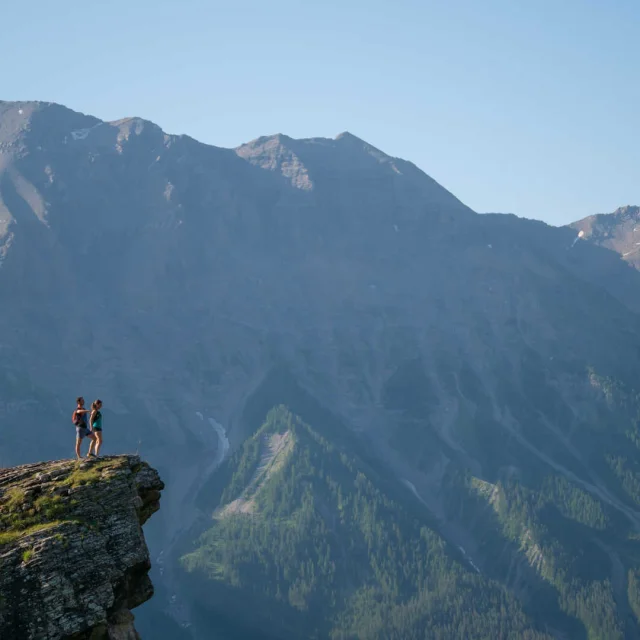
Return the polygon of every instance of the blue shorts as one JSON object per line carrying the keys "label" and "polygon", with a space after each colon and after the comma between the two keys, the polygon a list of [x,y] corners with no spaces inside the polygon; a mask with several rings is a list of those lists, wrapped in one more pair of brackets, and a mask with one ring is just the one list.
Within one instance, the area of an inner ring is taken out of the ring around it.
{"label": "blue shorts", "polygon": [[76,426],[76,434],[78,439],[82,439],[86,437],[91,433],[87,427],[83,426]]}

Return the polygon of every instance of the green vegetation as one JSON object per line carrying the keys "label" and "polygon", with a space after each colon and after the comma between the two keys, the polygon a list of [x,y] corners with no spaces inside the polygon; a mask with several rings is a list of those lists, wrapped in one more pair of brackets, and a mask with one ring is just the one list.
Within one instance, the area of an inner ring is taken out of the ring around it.
{"label": "green vegetation", "polygon": [[9,511],[13,511],[19,507],[23,504],[26,498],[26,494],[25,490],[18,488],[11,488],[6,492],[5,497],[5,501],[3,506]]}
{"label": "green vegetation", "polygon": [[82,486],[95,484],[101,481],[103,473],[106,469],[114,468],[120,466],[122,463],[116,460],[106,460],[94,464],[87,468],[80,468],[79,463],[76,463],[76,469],[61,483],[67,486],[74,488]]}
{"label": "green vegetation", "polygon": [[[455,460],[456,452],[442,444],[416,395],[409,414],[400,416],[396,433],[403,456],[428,469],[442,450],[452,459],[440,488],[448,515],[474,532],[482,575],[440,537],[427,512],[413,503],[410,492],[394,489],[387,476],[358,455],[363,450],[318,422],[332,442],[283,407],[272,410],[263,426],[225,463],[198,502],[213,513],[213,519],[182,558],[184,578],[205,624],[228,628],[241,614],[238,603],[252,611],[256,621],[242,630],[240,638],[269,628],[269,638],[398,639],[438,638],[543,638],[545,629],[559,636],[587,640],[632,638],[640,626],[640,536],[626,510],[640,504],[640,413],[636,395],[613,381],[590,378],[594,393],[601,394],[602,422],[573,438],[572,451],[562,443],[563,431],[552,432],[547,425],[560,417],[570,427],[571,414],[544,377],[535,377],[530,363],[530,384],[544,413],[523,403],[512,408],[530,443],[559,465],[547,464],[495,422],[478,379],[468,372],[455,381],[477,407],[475,411],[460,410],[456,424],[466,423],[461,438],[486,469],[496,470],[495,477],[475,477]],[[399,384],[388,393],[391,409],[408,403],[397,394],[409,384]],[[505,399],[520,398],[516,389],[505,384]],[[526,584],[525,598],[516,600]],[[277,447],[287,436],[288,446]]]}
{"label": "green vegetation", "polygon": [[260,438],[255,437],[245,441],[240,451],[235,455],[233,460],[235,469],[231,478],[229,485],[225,488],[221,498],[221,503],[225,504],[237,497],[248,484],[259,463],[260,455]]}
{"label": "green vegetation", "polygon": [[77,465],[67,476],[63,476],[57,481],[48,485],[43,490],[36,488],[29,491],[19,487],[8,489],[0,498],[0,546],[13,542],[21,536],[57,526],[63,522],[78,522],[82,520],[85,526],[95,528],[96,523],[79,519],[76,513],[78,501],[67,495],[71,490],[98,482],[102,479],[105,470],[118,468],[122,463],[118,460],[105,460],[94,464],[87,468],[81,468]]}
{"label": "green vegetation", "polygon": [[550,504],[557,507],[559,511],[564,517],[592,528],[600,530],[605,530],[609,526],[610,521],[602,506],[601,502],[574,484],[570,483],[564,476],[550,475],[545,478],[540,490],[539,501],[539,508]]}
{"label": "green vegetation", "polygon": [[[423,639],[427,628],[431,638],[547,638],[545,634],[535,630],[515,599],[494,582],[485,579],[453,559],[451,551],[436,533],[376,487],[375,476],[356,458],[335,447],[282,407],[270,412],[263,427],[230,459],[222,473],[229,481],[222,490],[212,526],[200,536],[195,549],[183,556],[182,565],[190,577],[194,598],[209,610],[225,616],[241,605],[251,610],[258,628],[267,620],[274,636],[344,639],[351,638],[380,639],[384,638]],[[265,456],[276,440],[286,436],[292,447],[280,449],[280,458],[265,466]],[[247,503],[249,496],[253,506],[245,512],[228,505]],[[255,476],[263,467],[271,469]]]}
{"label": "green vegetation", "polygon": [[30,534],[48,530],[59,526],[68,521],[54,521],[46,523],[42,523],[25,528],[5,531],[0,531],[0,546],[14,542],[23,536],[30,535]]}
{"label": "green vegetation", "polygon": [[625,456],[619,456],[608,454],[606,460],[614,474],[620,481],[624,490],[631,499],[638,505],[640,505],[640,462],[636,459],[631,460]]}
{"label": "green vegetation", "polygon": [[515,482],[499,483],[493,505],[505,536],[518,544],[522,552],[541,577],[556,590],[560,610],[581,621],[591,638],[623,639],[624,635],[611,584],[606,577],[609,566],[609,559],[600,547],[585,536],[580,527],[585,526],[602,531],[609,522],[598,502],[563,478],[551,477],[544,482],[540,492],[535,492]]}
{"label": "green vegetation", "polygon": [[629,570],[628,575],[628,599],[633,612],[636,618],[640,620],[640,570]]}
{"label": "green vegetation", "polygon": [[23,563],[28,563],[31,558],[32,558],[34,553],[33,549],[27,549],[23,552],[22,557]]}
{"label": "green vegetation", "polygon": [[35,500],[34,505],[35,512],[39,514],[45,520],[52,520],[60,517],[65,510],[63,502],[62,496],[58,495],[42,495]]}
{"label": "green vegetation", "polygon": [[33,502],[29,501],[23,491],[18,489],[7,492],[9,498],[0,504],[0,532],[5,533],[29,529],[60,518],[65,510],[61,496],[48,494],[40,496]]}

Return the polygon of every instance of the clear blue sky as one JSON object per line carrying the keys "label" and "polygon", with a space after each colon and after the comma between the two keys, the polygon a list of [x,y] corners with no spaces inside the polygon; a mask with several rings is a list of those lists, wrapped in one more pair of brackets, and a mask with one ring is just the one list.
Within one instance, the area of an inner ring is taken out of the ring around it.
{"label": "clear blue sky", "polygon": [[186,133],[207,143],[232,147],[261,135],[282,132],[294,137],[329,136],[348,130],[390,154],[411,160],[477,211],[512,212],[558,224],[626,204],[640,204],[640,0],[303,0],[111,0],[107,2],[35,0],[3,3],[0,27],[0,99],[37,99],[55,101],[108,120],[135,114],[154,121],[171,133]]}

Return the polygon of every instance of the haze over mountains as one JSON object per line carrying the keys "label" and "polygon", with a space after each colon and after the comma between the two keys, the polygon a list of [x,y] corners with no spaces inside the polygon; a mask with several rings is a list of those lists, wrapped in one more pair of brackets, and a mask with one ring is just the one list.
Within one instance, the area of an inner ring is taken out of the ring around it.
{"label": "haze over mountains", "polygon": [[[167,485],[162,510],[149,534],[159,590],[144,624],[160,623],[153,637],[240,637],[250,631],[256,637],[423,638],[426,627],[438,638],[639,637],[640,407],[636,391],[640,350],[640,274],[616,253],[631,251],[633,209],[559,229],[511,215],[477,214],[409,162],[392,158],[348,133],[329,139],[294,140],[283,135],[260,138],[234,150],[207,146],[137,118],[108,123],[48,103],[0,103],[0,464],[71,455],[73,432],[69,417],[76,394],[103,398],[108,451],[141,451],[159,470]],[[241,602],[256,614],[242,618]],[[337,570],[347,554],[350,571]]]}

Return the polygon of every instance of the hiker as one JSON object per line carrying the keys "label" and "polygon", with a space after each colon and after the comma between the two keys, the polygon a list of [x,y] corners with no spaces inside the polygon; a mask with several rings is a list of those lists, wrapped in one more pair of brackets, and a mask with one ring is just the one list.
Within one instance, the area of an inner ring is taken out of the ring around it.
{"label": "hiker", "polygon": [[102,401],[98,399],[92,403],[92,408],[90,416],[89,423],[96,438],[94,445],[95,455],[99,456],[101,446],[103,441],[102,437],[102,415],[101,411],[102,405]]}
{"label": "hiker", "polygon": [[79,461],[81,458],[81,442],[86,437],[90,438],[89,451],[86,457],[92,457],[93,455],[92,450],[96,437],[89,429],[87,423],[87,415],[90,411],[84,408],[84,397],[77,397],[77,406],[73,413],[73,422],[76,427],[76,456]]}

